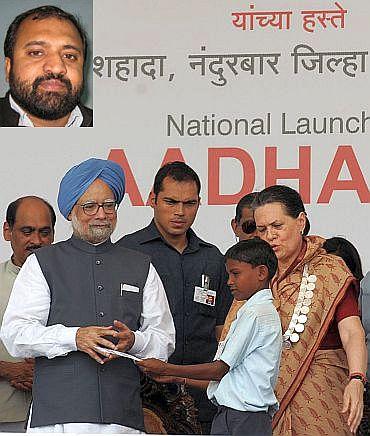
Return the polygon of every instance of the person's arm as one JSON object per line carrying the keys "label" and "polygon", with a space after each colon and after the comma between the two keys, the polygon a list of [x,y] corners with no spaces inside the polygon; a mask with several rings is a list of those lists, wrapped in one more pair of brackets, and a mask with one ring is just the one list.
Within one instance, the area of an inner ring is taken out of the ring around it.
{"label": "person's arm", "polygon": [[[29,256],[20,271],[14,283],[13,289],[3,319],[0,336],[9,353],[15,357],[32,357],[45,356],[50,359],[79,349],[86,352],[91,351],[92,338],[102,346],[108,346],[112,348],[114,344],[102,337],[116,332],[110,327],[69,327],[59,324],[46,327],[50,306],[50,291],[35,254]],[[96,360],[103,362],[98,355]],[[76,345],[76,333],[78,341],[79,346]]]}
{"label": "person's arm", "polygon": [[212,380],[219,381],[229,371],[229,366],[221,360],[217,360],[210,363],[191,365],[176,365],[168,363],[155,359],[145,359],[137,362],[137,364],[145,373],[152,374],[157,374],[161,376],[172,376],[189,378],[197,380],[203,380],[208,381]]}
{"label": "person's arm", "polygon": [[[350,316],[341,320],[338,324],[338,328],[343,347],[347,356],[349,370],[349,374],[357,373],[366,374],[367,364],[367,349],[365,343],[365,335],[359,316]],[[348,418],[347,422],[350,428],[351,432],[355,433],[360,423],[363,412],[363,397],[364,387],[362,381],[357,379],[351,379],[348,383],[344,390],[343,403],[343,408],[342,413],[348,413]]]}
{"label": "person's arm", "polygon": [[199,380],[188,378],[184,378],[184,385],[188,386],[202,390],[207,390],[210,380]]}
{"label": "person's arm", "polygon": [[188,386],[203,390],[207,390],[210,380],[198,380],[190,378],[185,377],[167,376],[158,376],[152,375],[151,377],[156,381],[160,383],[174,383],[181,384],[185,386]]}
{"label": "person's arm", "polygon": [[140,321],[140,327],[137,331],[133,332],[125,325],[117,319],[113,324],[118,331],[115,336],[120,340],[114,349],[120,351],[127,351],[139,358],[143,358],[152,357],[165,360],[171,355],[175,348],[175,329],[164,288],[160,278],[153,265],[151,263],[148,275],[143,291],[143,306]]}

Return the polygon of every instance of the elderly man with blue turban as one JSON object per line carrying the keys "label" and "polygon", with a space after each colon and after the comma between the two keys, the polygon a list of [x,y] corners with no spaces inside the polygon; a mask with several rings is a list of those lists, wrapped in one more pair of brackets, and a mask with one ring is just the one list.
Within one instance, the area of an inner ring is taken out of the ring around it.
{"label": "elderly man with blue turban", "polygon": [[136,358],[153,357],[166,360],[174,349],[175,330],[163,286],[157,273],[147,256],[112,244],[110,237],[116,226],[117,208],[124,196],[125,186],[124,174],[120,165],[108,160],[90,159],[70,169],[61,181],[58,198],[58,204],[61,214],[72,223],[73,235],[67,240],[39,250],[28,258],[17,277],[2,325],[1,337],[11,355],[18,357],[34,357],[36,362],[32,407],[27,432],[114,433],[140,433],[145,430],[140,396],[140,380],[138,368],[132,359],[109,353],[101,349],[128,353]]}

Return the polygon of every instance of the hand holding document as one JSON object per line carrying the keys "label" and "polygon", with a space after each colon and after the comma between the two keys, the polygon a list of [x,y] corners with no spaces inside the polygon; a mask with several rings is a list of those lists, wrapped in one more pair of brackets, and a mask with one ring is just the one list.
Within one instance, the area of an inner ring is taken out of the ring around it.
{"label": "hand holding document", "polygon": [[169,371],[168,370],[171,365],[165,362],[158,359],[152,358],[147,358],[149,359],[144,359],[140,360],[137,364],[143,372],[148,374],[149,376],[162,375],[168,376],[169,375],[174,375]]}
{"label": "hand holding document", "polygon": [[114,350],[98,346],[95,346],[95,349],[99,352],[103,354],[103,355],[112,354],[122,357],[128,358],[136,362],[142,360],[132,355],[127,353]]}

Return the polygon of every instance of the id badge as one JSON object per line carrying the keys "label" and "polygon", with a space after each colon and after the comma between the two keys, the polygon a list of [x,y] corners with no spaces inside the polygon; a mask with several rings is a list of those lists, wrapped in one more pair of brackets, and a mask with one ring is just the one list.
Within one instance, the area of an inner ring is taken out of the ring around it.
{"label": "id badge", "polygon": [[216,298],[216,291],[211,290],[196,286],[194,292],[194,296],[193,300],[196,302],[206,305],[211,306],[215,306]]}

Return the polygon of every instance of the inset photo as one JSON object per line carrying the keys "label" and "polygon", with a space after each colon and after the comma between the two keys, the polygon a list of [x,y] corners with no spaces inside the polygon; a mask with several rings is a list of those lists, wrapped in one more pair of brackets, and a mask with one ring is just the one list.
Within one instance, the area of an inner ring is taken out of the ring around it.
{"label": "inset photo", "polygon": [[4,49],[1,58],[3,65],[0,69],[0,127],[93,127],[92,92],[92,75],[89,67],[92,58],[93,24],[93,0],[67,0],[51,1],[46,5],[38,0],[0,0],[0,36]]}

